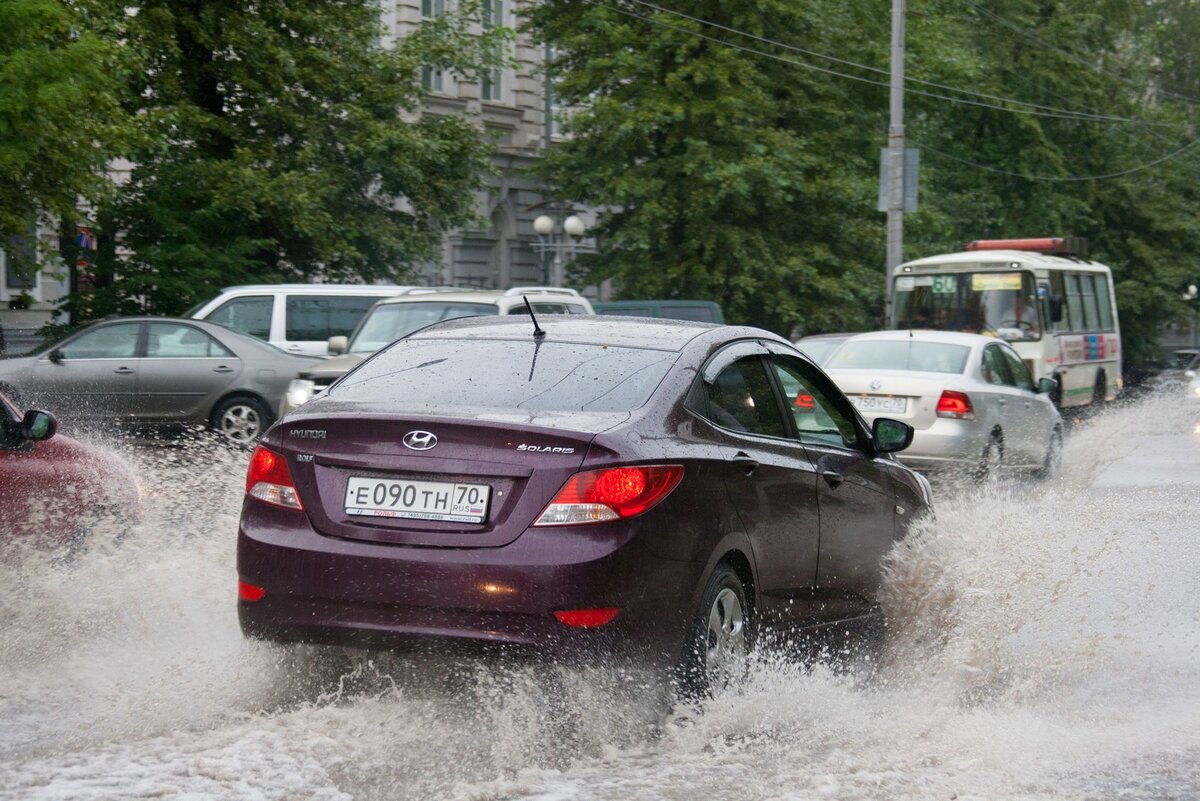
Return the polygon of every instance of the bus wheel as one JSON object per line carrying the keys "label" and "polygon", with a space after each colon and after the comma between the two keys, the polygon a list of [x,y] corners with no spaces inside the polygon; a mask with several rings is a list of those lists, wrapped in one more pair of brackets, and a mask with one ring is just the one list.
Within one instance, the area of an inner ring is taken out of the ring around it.
{"label": "bus wheel", "polygon": [[1103,407],[1107,400],[1107,384],[1105,372],[1098,372],[1093,390],[1091,403],[1097,410]]}

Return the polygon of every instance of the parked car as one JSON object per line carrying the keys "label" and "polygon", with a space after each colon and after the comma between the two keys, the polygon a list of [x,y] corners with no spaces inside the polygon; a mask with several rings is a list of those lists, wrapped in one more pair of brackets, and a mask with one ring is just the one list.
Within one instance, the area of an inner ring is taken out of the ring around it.
{"label": "parked car", "polygon": [[39,546],[64,546],[74,548],[84,545],[92,526],[103,521],[123,525],[137,522],[141,515],[136,479],[126,465],[118,458],[57,432],[57,420],[48,412],[40,410],[21,411],[7,396],[0,392],[0,510],[0,548],[23,538],[30,538]]}
{"label": "parked car", "polygon": [[821,366],[823,365],[836,349],[849,338],[858,335],[857,333],[829,333],[807,336],[795,341],[795,346]]}
{"label": "parked car", "polygon": [[79,424],[92,425],[120,424],[153,425],[207,424],[232,441],[250,443],[268,428],[290,380],[317,359],[287,354],[270,345],[213,323],[197,320],[156,317],[110,318],[87,326],[54,345],[24,357],[0,360],[0,388],[19,396],[22,402],[53,410]]}
{"label": "parked car", "polygon": [[1062,454],[1062,420],[1052,400],[1055,382],[1045,377],[1035,384],[1027,366],[1007,342],[983,335],[923,330],[866,333],[847,339],[826,361],[823,368],[868,420],[882,415],[910,423],[915,430],[913,443],[900,459],[913,468],[989,476],[1000,470],[1031,470],[1042,476],[1053,476],[1060,470]]}
{"label": "parked car", "polygon": [[593,306],[575,290],[553,287],[516,287],[508,290],[458,290],[445,288],[419,289],[379,302],[365,316],[350,338],[338,336],[330,339],[328,345],[329,358],[303,371],[289,387],[279,410],[280,417],[305,403],[366,358],[388,344],[431,323],[465,316],[527,314],[524,298],[528,296],[535,315],[566,314],[593,314]]}
{"label": "parked car", "polygon": [[[472,318],[437,323],[389,345],[269,431],[251,458],[238,536],[239,612],[243,632],[262,639],[392,647],[473,643],[566,654],[628,649],[661,665],[674,664],[696,689],[731,678],[731,666],[751,643],[759,626],[821,624],[874,614],[882,557],[930,503],[928,483],[892,458],[912,437],[908,424],[878,418],[870,429],[836,386],[789,342],[761,329],[672,321],[561,317],[539,319],[541,335],[528,318]],[[815,431],[796,423],[808,416],[782,382],[800,387],[807,404],[821,409],[830,428]]]}
{"label": "parked car", "polygon": [[182,316],[211,321],[272,344],[288,353],[325,357],[328,339],[333,336],[348,335],[371,306],[380,299],[415,289],[411,286],[344,284],[268,284],[225,287],[216,297],[194,307]]}
{"label": "parked car", "polygon": [[724,323],[721,307],[713,301],[666,299],[664,300],[631,300],[596,302],[592,304],[596,314],[689,320],[703,322]]}

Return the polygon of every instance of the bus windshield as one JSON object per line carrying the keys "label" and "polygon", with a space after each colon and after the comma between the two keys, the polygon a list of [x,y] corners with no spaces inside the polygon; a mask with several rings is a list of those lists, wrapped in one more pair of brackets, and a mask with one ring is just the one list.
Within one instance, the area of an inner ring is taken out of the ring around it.
{"label": "bus windshield", "polygon": [[900,275],[895,280],[893,328],[907,328],[949,330],[994,335],[1010,341],[1039,340],[1042,334],[1033,276],[1025,271],[1002,272],[983,271],[928,275]]}

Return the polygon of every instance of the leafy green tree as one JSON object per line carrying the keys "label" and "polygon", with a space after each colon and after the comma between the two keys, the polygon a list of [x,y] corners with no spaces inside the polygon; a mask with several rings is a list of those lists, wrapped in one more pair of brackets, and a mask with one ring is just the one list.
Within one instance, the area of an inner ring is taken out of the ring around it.
{"label": "leafy green tree", "polygon": [[[613,278],[628,296],[703,297],[723,303],[732,319],[777,329],[852,330],[871,325],[882,294],[884,218],[875,208],[879,148],[886,143],[889,19],[877,2],[760,3],[745,9],[703,0],[591,2],[566,0],[537,7],[530,27],[561,54],[551,68],[562,103],[575,108],[567,126],[571,136],[546,159],[546,177],[556,194],[606,208],[598,227],[602,245],[595,259],[580,262],[592,280]],[[1200,147],[1191,148],[1200,83],[1194,47],[1200,24],[1194,0],[998,0],[988,3],[926,0],[909,5],[906,110],[908,145],[922,150],[920,210],[906,217],[905,257],[955,251],[972,239],[1063,234],[1087,237],[1095,257],[1114,266],[1128,356],[1134,364],[1153,355],[1158,326],[1180,306],[1179,292],[1200,251],[1195,180]]]}
{"label": "leafy green tree", "polygon": [[[600,251],[594,259],[579,261],[591,282],[614,277],[623,293],[632,297],[693,297],[718,301],[732,321],[756,323],[782,332],[799,323],[809,330],[867,327],[879,308],[882,288],[883,230],[874,210],[879,141],[886,128],[886,97],[876,85],[830,80],[827,75],[797,67],[788,51],[699,23],[698,19],[763,38],[818,38],[831,52],[860,50],[864,41],[876,41],[875,56],[886,46],[886,21],[865,5],[834,2],[729,4],[699,0],[672,3],[670,10],[637,1],[599,4],[569,0],[539,5],[531,11],[530,28],[563,54],[551,66],[560,102],[576,109],[566,122],[571,137],[548,153],[545,175],[558,194],[605,209],[597,226]],[[766,55],[719,42],[729,39]]]}
{"label": "leafy green tree", "polygon": [[28,237],[35,224],[48,217],[65,218],[72,229],[87,202],[99,200],[110,187],[104,171],[128,134],[127,120],[119,104],[122,77],[127,74],[126,60],[115,40],[107,35],[124,12],[119,5],[83,0],[6,0],[0,4],[0,140],[0,244],[14,237]]}
{"label": "leafy green tree", "polygon": [[1117,0],[1003,0],[985,5],[930,1],[929,13],[914,17],[910,31],[910,58],[919,65],[914,76],[973,90],[988,96],[953,95],[968,102],[955,104],[914,93],[910,101],[910,138],[925,154],[922,176],[922,212],[909,219],[905,247],[910,257],[956,249],[970,239],[1069,234],[1089,238],[1093,257],[1114,267],[1127,363],[1135,366],[1155,356],[1159,326],[1175,314],[1184,270],[1200,247],[1195,176],[1200,148],[1191,153],[1195,104],[1180,104],[1168,84],[1186,85],[1185,68],[1191,55],[1178,47],[1180,57],[1170,59],[1170,82],[1157,75],[1172,42],[1179,45],[1178,16],[1146,4]]}
{"label": "leafy green tree", "polygon": [[482,37],[468,33],[468,23],[478,24],[479,6],[468,1],[388,48],[380,47],[379,5],[368,0],[266,0],[250,4],[228,0],[146,0],[128,18],[123,35],[146,65],[127,95],[147,134],[129,157],[134,166],[115,199],[99,212],[107,235],[99,257],[100,290],[78,299],[75,309],[84,316],[116,311],[178,312],[224,285],[250,281],[403,279],[413,263],[430,257],[445,230],[472,220],[472,195],[489,168],[489,148],[471,119],[420,115],[422,65],[472,74],[495,61],[499,28]]}

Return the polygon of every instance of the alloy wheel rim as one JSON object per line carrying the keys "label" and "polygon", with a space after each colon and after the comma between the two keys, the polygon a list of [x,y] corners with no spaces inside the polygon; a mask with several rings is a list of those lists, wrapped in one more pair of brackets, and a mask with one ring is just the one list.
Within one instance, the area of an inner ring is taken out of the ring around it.
{"label": "alloy wheel rim", "polygon": [[717,689],[731,685],[736,670],[746,655],[745,614],[740,598],[732,589],[724,588],[717,595],[710,609],[707,626],[705,656],[705,663],[711,686]]}
{"label": "alloy wheel rim", "polygon": [[221,425],[221,432],[228,438],[237,442],[248,442],[253,440],[258,434],[261,428],[261,423],[258,413],[251,406],[240,405],[232,407],[226,411],[222,418]]}

